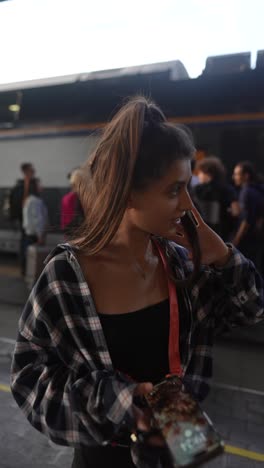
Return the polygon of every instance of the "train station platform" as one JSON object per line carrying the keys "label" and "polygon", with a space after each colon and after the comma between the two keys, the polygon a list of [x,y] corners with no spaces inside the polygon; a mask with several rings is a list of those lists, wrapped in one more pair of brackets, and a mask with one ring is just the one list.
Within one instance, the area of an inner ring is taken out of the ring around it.
{"label": "train station platform", "polygon": [[12,277],[5,275],[0,274],[0,303],[19,306],[23,306],[25,303],[29,294],[29,292],[24,281],[22,277]]}
{"label": "train station platform", "polygon": [[25,303],[29,293],[26,286],[24,279],[21,275],[17,255],[11,255],[1,254],[0,257],[0,304],[7,304],[22,307]]}

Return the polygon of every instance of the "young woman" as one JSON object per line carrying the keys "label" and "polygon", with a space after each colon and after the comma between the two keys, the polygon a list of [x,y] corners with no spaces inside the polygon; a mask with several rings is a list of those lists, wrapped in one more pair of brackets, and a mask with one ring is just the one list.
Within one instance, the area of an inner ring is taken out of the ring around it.
{"label": "young woman", "polygon": [[[190,163],[195,150],[189,135],[180,127],[169,124],[158,107],[143,98],[135,98],[128,102],[106,127],[94,153],[82,170],[78,193],[85,213],[86,222],[82,230],[71,243],[58,246],[50,256],[43,272],[29,298],[19,323],[19,333],[12,365],[12,391],[17,402],[33,426],[47,435],[56,443],[75,447],[73,468],[134,467],[159,467],[159,439],[151,438],[142,451],[136,443],[131,451],[126,445],[130,434],[137,429],[147,431],[150,427],[150,417],[138,403],[138,397],[150,391],[153,385],[169,373],[181,374],[189,383],[199,400],[206,396],[212,369],[211,351],[214,333],[237,324],[255,323],[263,317],[263,283],[252,263],[230,245],[226,245],[204,222],[193,206],[187,190],[191,172]],[[197,230],[188,215],[191,210],[195,218]]]}

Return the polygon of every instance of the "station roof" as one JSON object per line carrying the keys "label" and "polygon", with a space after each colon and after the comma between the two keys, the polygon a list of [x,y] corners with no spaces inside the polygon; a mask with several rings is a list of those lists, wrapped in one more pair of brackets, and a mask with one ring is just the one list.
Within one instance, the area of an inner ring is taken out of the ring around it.
{"label": "station roof", "polygon": [[36,88],[41,88],[49,86],[54,86],[80,82],[99,80],[119,79],[123,77],[144,75],[162,73],[166,73],[169,79],[173,81],[175,80],[188,79],[189,77],[188,73],[182,62],[178,60],[162,62],[149,64],[103,70],[73,74],[30,80],[0,84],[0,92],[12,91]]}
{"label": "station roof", "polygon": [[63,123],[101,122],[106,121],[128,96],[139,94],[152,97],[162,108],[168,117],[201,115],[264,111],[264,90],[263,86],[264,68],[248,69],[236,72],[222,74],[206,73],[195,79],[189,79],[188,74],[184,66],[179,60],[168,62],[132,67],[55,77],[0,86],[0,128],[5,129],[30,125],[44,124],[48,122]]}

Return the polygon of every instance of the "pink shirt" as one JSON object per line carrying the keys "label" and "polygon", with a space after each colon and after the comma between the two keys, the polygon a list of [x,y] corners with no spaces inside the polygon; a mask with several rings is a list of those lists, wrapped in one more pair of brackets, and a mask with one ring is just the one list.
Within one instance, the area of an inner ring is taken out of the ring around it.
{"label": "pink shirt", "polygon": [[76,211],[77,199],[77,194],[71,191],[64,195],[61,202],[61,229],[64,230],[67,225],[73,220]]}

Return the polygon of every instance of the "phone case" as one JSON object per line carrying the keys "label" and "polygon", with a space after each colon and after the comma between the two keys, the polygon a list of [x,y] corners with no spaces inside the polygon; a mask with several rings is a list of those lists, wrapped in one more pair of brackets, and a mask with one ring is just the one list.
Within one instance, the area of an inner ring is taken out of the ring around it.
{"label": "phone case", "polygon": [[152,411],[154,422],[154,427],[160,431],[164,439],[169,450],[172,465],[176,468],[184,467],[189,468],[198,466],[206,460],[221,453],[224,448],[224,444],[219,435],[215,430],[210,420],[198,403],[187,390],[182,380],[176,376],[172,376],[157,384],[149,394],[145,397],[148,405]]}
{"label": "phone case", "polygon": [[197,219],[192,210],[188,210],[187,212],[186,210],[186,216],[188,216],[191,220],[197,229],[198,226],[199,228],[199,223]]}

